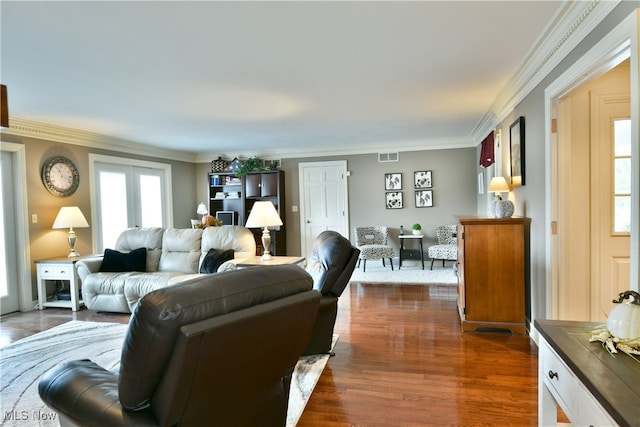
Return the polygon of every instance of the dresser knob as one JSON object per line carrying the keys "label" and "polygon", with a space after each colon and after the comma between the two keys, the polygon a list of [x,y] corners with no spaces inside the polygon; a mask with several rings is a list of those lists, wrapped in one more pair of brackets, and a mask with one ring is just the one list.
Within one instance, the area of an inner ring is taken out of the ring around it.
{"label": "dresser knob", "polygon": [[554,372],[550,370],[548,374],[550,379],[553,379],[555,376],[556,380],[558,377],[558,373]]}

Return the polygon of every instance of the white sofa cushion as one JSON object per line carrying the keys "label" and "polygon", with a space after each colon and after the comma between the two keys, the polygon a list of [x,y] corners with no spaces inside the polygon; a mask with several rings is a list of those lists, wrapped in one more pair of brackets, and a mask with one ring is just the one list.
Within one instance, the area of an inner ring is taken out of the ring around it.
{"label": "white sofa cushion", "polygon": [[169,286],[171,283],[171,278],[184,276],[183,274],[178,272],[168,272],[138,273],[127,278],[124,289],[124,296],[125,296],[129,311],[133,312],[136,304],[143,296],[153,291]]}
{"label": "white sofa cushion", "polygon": [[[253,233],[247,228],[242,226],[225,226],[216,227],[208,227],[203,230],[202,237],[200,257],[198,265],[201,265],[202,261],[210,249],[216,249],[223,250],[234,249],[234,259],[241,259],[255,256],[256,250],[256,246]],[[218,271],[225,271],[228,269],[233,269],[228,262],[221,265]]]}
{"label": "white sofa cushion", "polygon": [[162,242],[162,252],[159,264],[158,271],[186,273],[197,273],[200,262],[201,242],[203,233],[202,229],[178,229],[173,228],[165,230]]}
{"label": "white sofa cushion", "polygon": [[132,276],[141,273],[135,272],[95,272],[87,275],[83,280],[82,285],[82,295],[84,302],[87,307],[102,311],[117,312],[125,312],[130,311],[125,296],[125,285],[128,278]]}
{"label": "white sofa cushion", "polygon": [[115,245],[115,250],[127,252],[142,247],[147,248],[147,265],[146,272],[158,271],[159,263],[162,251],[163,237],[165,230],[162,228],[149,228],[138,227],[124,230],[118,238]]}

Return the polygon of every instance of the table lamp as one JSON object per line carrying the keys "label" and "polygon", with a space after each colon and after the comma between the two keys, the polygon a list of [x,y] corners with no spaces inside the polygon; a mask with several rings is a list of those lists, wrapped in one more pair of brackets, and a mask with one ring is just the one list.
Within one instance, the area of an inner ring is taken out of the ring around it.
{"label": "table lamp", "polygon": [[78,206],[71,206],[69,207],[62,207],[54,221],[52,228],[55,229],[69,228],[68,239],[70,250],[68,257],[77,257],[81,255],[75,250],[76,239],[77,240],[74,228],[87,228],[89,225]]}
{"label": "table lamp", "polygon": [[197,214],[202,215],[202,223],[205,224],[206,222],[206,218],[209,212],[204,202],[202,202],[198,205],[197,210]]}
{"label": "table lamp", "polygon": [[283,223],[273,203],[269,201],[258,201],[254,203],[247,220],[245,226],[249,228],[263,228],[262,239],[263,253],[261,258],[263,261],[273,259],[269,251],[271,240],[270,234],[268,227],[282,226]]}
{"label": "table lamp", "polygon": [[496,199],[492,205],[492,209],[494,217],[499,218],[507,218],[512,216],[514,212],[514,206],[512,202],[508,200],[502,200],[501,192],[510,192],[510,189],[504,177],[493,177],[487,191],[496,193]]}

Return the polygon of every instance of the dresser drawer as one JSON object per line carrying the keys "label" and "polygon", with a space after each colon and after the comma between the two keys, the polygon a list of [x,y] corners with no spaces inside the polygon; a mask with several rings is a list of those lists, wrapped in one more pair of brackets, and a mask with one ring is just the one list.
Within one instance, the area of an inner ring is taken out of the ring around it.
{"label": "dresser drawer", "polygon": [[39,268],[39,278],[47,280],[61,280],[65,279],[69,280],[73,273],[73,264],[70,265],[66,264],[43,264],[38,266]]}

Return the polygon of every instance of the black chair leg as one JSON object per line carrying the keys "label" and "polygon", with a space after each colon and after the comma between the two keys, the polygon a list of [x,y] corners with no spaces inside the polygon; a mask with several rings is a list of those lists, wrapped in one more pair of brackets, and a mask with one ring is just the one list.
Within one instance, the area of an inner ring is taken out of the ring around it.
{"label": "black chair leg", "polygon": [[431,262],[431,263],[430,270],[434,269],[433,268],[434,260],[432,257]]}
{"label": "black chair leg", "polygon": [[392,271],[394,270],[392,258],[389,258],[390,262],[391,269]]}
{"label": "black chair leg", "polygon": [[366,270],[366,260],[367,259],[363,260],[363,274]]}
{"label": "black chair leg", "polygon": [[384,258],[380,259],[382,260],[382,263],[383,267],[387,267],[386,266]]}
{"label": "black chair leg", "polygon": [[445,261],[443,258],[442,263],[443,269],[445,266]]}

